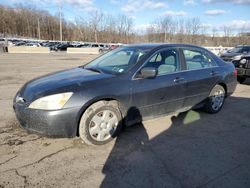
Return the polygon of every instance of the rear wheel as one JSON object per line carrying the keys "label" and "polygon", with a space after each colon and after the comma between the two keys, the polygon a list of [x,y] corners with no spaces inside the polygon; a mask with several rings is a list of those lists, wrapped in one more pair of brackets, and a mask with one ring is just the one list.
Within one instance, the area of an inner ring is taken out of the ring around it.
{"label": "rear wheel", "polygon": [[111,141],[120,132],[122,124],[121,120],[122,120],[120,112],[116,101],[100,101],[96,103],[95,103],[88,108],[84,113],[81,118],[79,128],[79,132],[80,136],[85,143],[91,145],[100,145],[105,144]]}
{"label": "rear wheel", "polygon": [[103,49],[99,49],[99,53],[102,54],[103,53]]}
{"label": "rear wheel", "polygon": [[217,85],[212,89],[203,109],[205,111],[209,113],[216,113],[220,111],[224,103],[225,99],[225,89],[221,85]]}
{"label": "rear wheel", "polygon": [[238,75],[237,80],[241,85],[243,82],[245,82],[246,78],[244,77],[239,77]]}

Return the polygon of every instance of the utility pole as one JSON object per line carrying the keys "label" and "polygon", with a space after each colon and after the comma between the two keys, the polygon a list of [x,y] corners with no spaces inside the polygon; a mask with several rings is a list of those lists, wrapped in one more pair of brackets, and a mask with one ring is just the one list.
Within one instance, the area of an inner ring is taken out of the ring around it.
{"label": "utility pole", "polygon": [[167,39],[167,30],[165,25],[164,27],[164,43],[166,43]]}
{"label": "utility pole", "polygon": [[62,9],[61,2],[60,0],[59,5],[59,12],[60,26],[60,41],[62,41],[62,14],[61,16],[62,12],[61,14]]}
{"label": "utility pole", "polygon": [[37,19],[38,23],[38,35],[39,41],[41,39],[40,32],[40,22],[39,18]]}

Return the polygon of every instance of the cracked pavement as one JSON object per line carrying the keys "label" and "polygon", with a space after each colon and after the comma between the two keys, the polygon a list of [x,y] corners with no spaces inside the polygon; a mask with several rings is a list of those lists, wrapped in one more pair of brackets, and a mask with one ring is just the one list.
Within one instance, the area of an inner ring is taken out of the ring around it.
{"label": "cracked pavement", "polygon": [[55,53],[53,54],[0,54],[0,183],[0,187],[151,187],[188,187],[220,187],[233,188],[250,187],[250,92],[250,79],[244,85],[238,85],[235,94],[226,100],[225,105],[220,113],[212,115],[197,111],[189,111],[185,113],[171,115],[143,122],[143,124],[126,128],[118,138],[107,145],[94,147],[83,144],[79,138],[67,139],[68,138],[53,139],[34,134],[30,134],[20,128],[12,109],[12,99],[19,88],[27,81],[35,77],[55,71],[82,65],[95,57],[94,55],[71,55],[63,53]]}

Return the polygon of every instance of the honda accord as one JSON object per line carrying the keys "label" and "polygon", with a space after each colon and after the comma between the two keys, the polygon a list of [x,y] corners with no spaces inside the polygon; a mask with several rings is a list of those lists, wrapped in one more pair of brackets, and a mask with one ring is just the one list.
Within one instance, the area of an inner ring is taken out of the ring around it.
{"label": "honda accord", "polygon": [[146,119],[153,118],[175,112],[181,112],[198,107],[209,113],[218,113],[223,106],[225,98],[233,93],[236,87],[237,79],[237,72],[233,64],[229,62],[225,62],[214,54],[203,48],[197,46],[180,44],[139,44],[137,45],[129,45],[118,48],[103,55],[95,59],[86,65],[75,68],[54,73],[34,79],[25,84],[16,94],[13,105],[16,116],[22,127],[32,132],[48,136],[67,137],[74,137],[79,135],[85,143],[95,145],[105,144],[114,138],[119,132],[123,125],[131,125]]}

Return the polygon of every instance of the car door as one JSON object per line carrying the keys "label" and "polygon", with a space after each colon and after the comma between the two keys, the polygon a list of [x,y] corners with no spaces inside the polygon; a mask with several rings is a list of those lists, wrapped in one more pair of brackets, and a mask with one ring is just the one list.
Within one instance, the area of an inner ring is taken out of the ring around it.
{"label": "car door", "polygon": [[183,72],[183,78],[185,78],[187,86],[186,89],[186,98],[184,102],[184,107],[192,107],[197,104],[199,103],[208,97],[210,92],[213,87],[218,81],[220,78],[220,69],[215,62],[209,55],[205,50],[192,48],[183,48],[181,53],[183,54],[185,62],[186,67],[186,71]]}
{"label": "car door", "polygon": [[[138,108],[143,118],[149,117],[153,117],[171,112],[176,110],[182,107],[184,101],[185,93],[185,81],[182,77],[181,71],[181,65],[179,53],[178,49],[169,48],[156,51],[146,62],[138,71],[132,81],[132,105]],[[158,70],[158,74],[153,78],[138,78],[141,69],[147,67],[153,67]]]}

